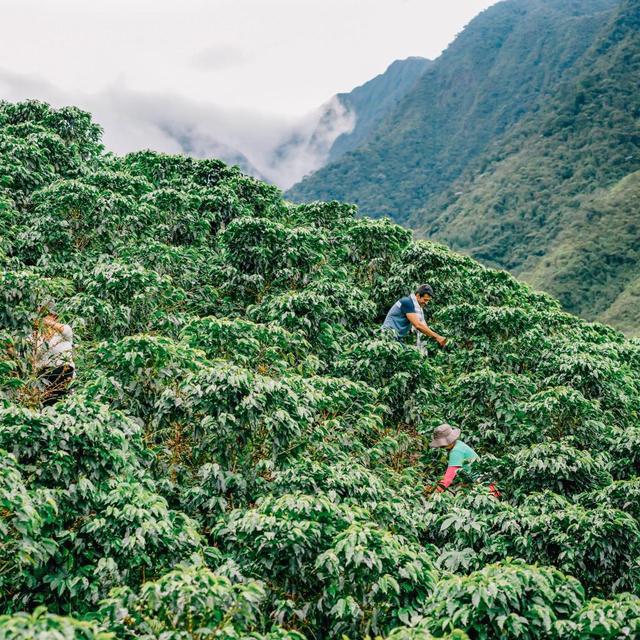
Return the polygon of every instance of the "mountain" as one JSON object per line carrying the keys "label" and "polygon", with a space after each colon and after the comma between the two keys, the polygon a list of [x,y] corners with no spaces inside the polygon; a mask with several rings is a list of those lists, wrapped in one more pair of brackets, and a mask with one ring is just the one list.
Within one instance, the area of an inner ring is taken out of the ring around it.
{"label": "mountain", "polygon": [[[628,332],[639,331],[637,296],[625,290],[635,287],[639,274],[637,216],[633,198],[634,172],[640,169],[637,135],[638,101],[637,83],[638,9],[637,2],[573,2],[557,0],[510,1],[497,4],[476,18],[423,75],[409,94],[360,147],[294,186],[286,195],[295,201],[338,198],[355,202],[366,216],[388,215],[426,236],[445,242],[493,266],[506,268],[559,297],[566,309],[592,319],[605,318]],[[602,233],[608,219],[621,234]],[[591,223],[601,218],[600,227]]]}
{"label": "mountain", "polygon": [[291,186],[305,175],[318,170],[328,162],[334,160],[355,147],[366,138],[379,121],[391,111],[430,65],[430,60],[418,57],[412,57],[394,62],[384,72],[348,93],[337,93],[316,111],[292,127],[286,138],[277,145],[262,170],[280,187],[287,188]]}
{"label": "mountain", "polygon": [[356,202],[364,214],[375,217],[388,215],[403,223],[431,197],[448,187],[474,158],[482,154],[497,137],[552,94],[558,81],[575,73],[576,64],[590,46],[615,5],[617,0],[509,0],[497,4],[478,15],[418,80],[413,88],[390,114],[369,136],[363,145],[294,186],[286,195],[296,201],[334,198]]}
{"label": "mountain", "polygon": [[[389,221],[355,217],[355,207],[337,202],[295,205],[282,199],[281,191],[219,161],[143,151],[121,156],[103,152],[100,128],[81,110],[28,102],[0,105],[0,637],[10,640],[52,639],[213,638],[269,640],[385,638],[389,640],[465,640],[476,638],[589,640],[640,637],[640,344],[610,327],[566,314],[552,297],[433,242],[413,241],[409,231]],[[400,342],[379,328],[389,306],[424,280],[426,273],[437,294],[425,309],[429,323],[450,342],[441,350],[433,340]],[[428,446],[435,425],[454,424],[477,454],[472,471],[442,494],[434,488],[447,466],[448,453]],[[46,385],[56,355],[42,350],[59,331],[74,342],[75,376],[70,389]],[[633,184],[624,184],[606,202],[614,208]],[[500,500],[488,489],[497,482]]]}
{"label": "mountain", "polygon": [[557,296],[567,309],[590,318],[604,319],[629,332],[640,331],[640,299],[637,292],[640,279],[640,183],[638,178],[640,169],[640,94],[637,87],[640,74],[640,3],[626,0],[580,61],[578,75],[562,82],[546,103],[501,138],[444,193],[413,214],[410,222],[426,233],[495,266],[504,267]]}
{"label": "mountain", "polygon": [[353,113],[355,117],[355,126],[350,133],[344,133],[336,139],[330,149],[328,161],[334,161],[345,153],[354,149],[363,142],[374,128],[400,101],[413,87],[418,79],[433,62],[423,57],[411,57],[404,60],[398,60],[392,63],[383,74],[379,75],[348,93],[337,93],[337,98],[349,113]]}
{"label": "mountain", "polygon": [[521,275],[538,288],[553,292],[559,297],[565,307],[585,316],[594,317],[613,325],[630,334],[637,333],[640,315],[640,232],[638,226],[638,213],[640,209],[640,172],[636,171],[626,176],[608,188],[604,188],[581,200],[581,205],[573,224],[560,232],[543,257]]}

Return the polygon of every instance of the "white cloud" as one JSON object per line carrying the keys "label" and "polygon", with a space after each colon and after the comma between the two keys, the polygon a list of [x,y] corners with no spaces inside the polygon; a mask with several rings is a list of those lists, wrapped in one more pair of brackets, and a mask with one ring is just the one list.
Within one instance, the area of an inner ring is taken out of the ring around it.
{"label": "white cloud", "polygon": [[[2,0],[2,37],[0,41],[0,64],[18,74],[38,74],[67,91],[79,94],[102,91],[121,77],[139,92],[169,93],[197,101],[299,117],[317,107],[330,96],[354,88],[383,71],[393,60],[418,55],[433,59],[475,14],[496,0],[327,0],[81,0]],[[208,77],[194,60],[205,66],[208,62],[216,73]]]}
{"label": "white cloud", "polygon": [[337,97],[332,98],[293,127],[290,134],[274,149],[263,170],[272,181],[286,189],[294,184],[306,175],[320,168],[326,162],[332,145],[341,134],[353,132],[356,122],[356,114],[348,110]]}
{"label": "white cloud", "polygon": [[90,95],[66,92],[37,76],[24,76],[0,69],[0,96],[11,101],[38,98],[58,107],[72,104],[90,112],[104,130],[103,140],[107,149],[120,154],[147,148],[168,153],[186,153],[198,157],[216,157],[241,166],[285,189],[307,174],[323,165],[333,141],[341,134],[352,130],[356,119],[334,98],[305,117],[296,119],[266,115],[254,110],[231,109],[193,101],[168,93],[151,93],[132,90],[122,81],[112,84],[102,91]]}
{"label": "white cloud", "polygon": [[104,129],[106,147],[118,153],[144,148],[232,159],[244,157],[266,177],[285,188],[322,164],[332,141],[354,126],[354,115],[346,112],[340,103],[324,103],[330,95],[349,91],[383,71],[394,60],[418,54],[433,59],[473,15],[496,1],[490,0],[331,0],[114,0],[3,0],[0,60],[6,71],[0,73],[0,99],[43,99],[57,106],[72,104],[91,112]]}

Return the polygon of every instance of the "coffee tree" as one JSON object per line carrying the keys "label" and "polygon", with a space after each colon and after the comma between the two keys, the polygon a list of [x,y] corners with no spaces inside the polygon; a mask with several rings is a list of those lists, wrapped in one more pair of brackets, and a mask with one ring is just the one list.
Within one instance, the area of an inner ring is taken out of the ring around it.
{"label": "coffee tree", "polygon": [[[356,206],[338,202],[295,204],[284,200],[279,190],[220,162],[144,151],[120,157],[103,151],[100,127],[83,111],[31,101],[0,104],[0,604],[0,639],[163,640],[349,638],[412,640],[438,638],[629,638],[639,635],[640,534],[638,474],[640,470],[640,343],[604,325],[585,322],[562,311],[558,302],[500,271],[490,270],[433,242],[417,241],[391,221],[358,218]],[[66,395],[53,406],[43,406],[43,366],[37,356],[32,328],[45,303],[56,302],[59,321],[73,327],[76,375]],[[449,340],[445,350],[429,339],[397,341],[379,330],[388,307],[426,281],[436,294],[425,310],[427,322]],[[434,427],[446,420],[462,430],[462,439],[478,451],[476,482],[457,481],[443,494],[427,492],[443,475],[448,452],[427,447]],[[487,487],[492,481],[502,492],[499,500]]]}

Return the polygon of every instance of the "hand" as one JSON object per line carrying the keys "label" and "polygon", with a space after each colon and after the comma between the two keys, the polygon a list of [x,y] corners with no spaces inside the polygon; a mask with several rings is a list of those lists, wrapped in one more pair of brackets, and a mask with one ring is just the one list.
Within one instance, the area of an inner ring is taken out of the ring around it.
{"label": "hand", "polygon": [[425,495],[429,495],[433,493],[435,490],[435,486],[431,485],[430,485],[423,487],[423,492]]}
{"label": "hand", "polygon": [[436,339],[440,347],[443,348],[447,343],[447,339],[443,337],[440,337]]}

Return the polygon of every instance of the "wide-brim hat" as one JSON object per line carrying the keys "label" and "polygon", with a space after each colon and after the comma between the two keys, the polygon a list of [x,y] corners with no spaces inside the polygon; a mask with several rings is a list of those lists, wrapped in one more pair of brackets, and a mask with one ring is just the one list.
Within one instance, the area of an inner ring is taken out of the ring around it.
{"label": "wide-brim hat", "polygon": [[437,448],[450,445],[458,439],[461,433],[459,429],[453,427],[447,423],[443,423],[434,429],[433,439],[430,444],[430,447]]}

